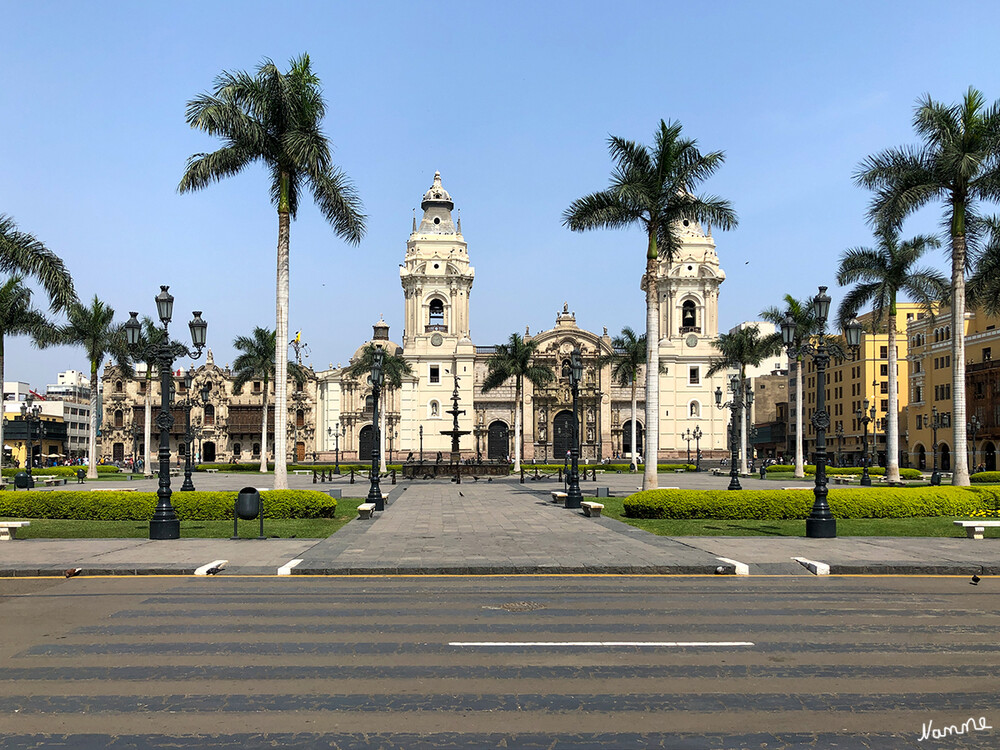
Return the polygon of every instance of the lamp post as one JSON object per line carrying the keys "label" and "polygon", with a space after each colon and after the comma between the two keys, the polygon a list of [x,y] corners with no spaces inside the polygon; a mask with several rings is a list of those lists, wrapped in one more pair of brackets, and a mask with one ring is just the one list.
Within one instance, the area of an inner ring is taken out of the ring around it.
{"label": "lamp post", "polygon": [[423,425],[419,425],[419,459],[422,466],[423,460]]}
{"label": "lamp post", "polygon": [[[41,423],[41,406],[33,403],[35,399],[29,395],[24,403],[20,405],[21,420],[24,425],[26,433],[26,460],[27,488],[34,488],[34,483],[32,475],[33,459],[33,445],[34,425]],[[9,423],[5,417],[3,421],[5,429]]]}
{"label": "lamp post", "polygon": [[570,380],[573,402],[573,430],[570,454],[570,462],[569,477],[565,507],[571,509],[577,509],[581,507],[582,496],[579,485],[578,461],[579,457],[579,419],[577,415],[577,408],[579,385],[583,375],[583,365],[579,348],[574,348],[570,356]]}
{"label": "lamp post", "polygon": [[845,434],[842,423],[838,422],[835,433],[838,440],[837,457],[837,464],[839,468],[843,465],[842,452],[842,442]]}
{"label": "lamp post", "polygon": [[700,463],[701,458],[700,445],[700,438],[704,435],[699,426],[696,425],[692,435],[696,443],[696,465],[695,472],[701,472]]}
{"label": "lamp post", "polygon": [[693,438],[690,428],[685,431],[687,432],[680,433],[680,438],[686,441],[687,445],[687,463],[690,464],[690,443]]}
{"label": "lamp post", "polygon": [[938,468],[937,453],[938,448],[937,431],[942,425],[942,420],[937,410],[936,405],[932,409],[932,418],[931,423],[933,438],[932,448],[933,452],[933,462],[932,473],[930,483],[933,486],[940,486],[941,478]]}
{"label": "lamp post", "polygon": [[976,467],[976,439],[977,433],[983,426],[978,416],[974,414],[970,419],[967,426],[967,431],[971,436],[972,450],[970,456],[971,463],[969,467],[969,474],[975,473]]}
{"label": "lamp post", "polygon": [[[786,316],[782,324],[782,339],[790,356],[810,355],[816,366],[817,382],[816,409],[811,418],[816,434],[814,504],[810,515],[806,521],[806,536],[812,538],[836,538],[836,522],[831,513],[827,502],[826,453],[826,431],[830,425],[830,418],[825,406],[826,370],[831,357],[825,335],[825,327],[829,312],[831,299],[826,293],[827,286],[819,286],[819,293],[813,300],[813,312],[819,331],[816,343],[806,342],[796,349],[794,345],[795,333],[795,322],[791,315]],[[860,345],[861,325],[855,319],[846,325],[845,336],[849,347],[855,352]]]}
{"label": "lamp post", "polygon": [[730,483],[727,489],[732,490],[741,490],[738,474],[739,446],[738,427],[741,421],[744,404],[744,389],[739,375],[731,375],[729,381],[729,391],[733,396],[723,404],[723,394],[721,387],[717,387],[714,394],[717,408],[729,408],[731,413],[728,434],[728,439],[730,454]]}
{"label": "lamp post", "polygon": [[193,384],[193,378],[190,369],[184,374],[183,381],[185,387],[186,397],[182,403],[185,413],[185,444],[186,442],[184,479],[180,491],[194,491],[195,487],[192,480],[192,472],[193,452],[192,448],[193,438],[191,419],[191,410],[193,403],[191,395],[191,391]]}
{"label": "lamp post", "polygon": [[[168,401],[172,378],[173,363],[176,357],[183,356],[193,359],[200,358],[206,342],[207,324],[201,317],[201,311],[193,311],[194,318],[188,323],[195,352],[176,342],[171,342],[168,333],[168,326],[172,318],[174,297],[168,293],[169,286],[163,285],[160,293],[155,299],[158,315],[163,327],[162,342],[156,347],[155,354],[159,369],[161,392],[160,410],[155,422],[160,431],[158,458],[159,478],[157,494],[157,505],[150,523],[149,539],[178,539],[180,535],[179,521],[170,501],[171,496],[169,466],[170,455],[169,430],[173,423]],[[137,318],[138,312],[130,312],[130,318],[125,325],[128,344],[132,347],[138,346],[142,326]]]}
{"label": "lamp post", "polygon": [[339,440],[344,428],[338,420],[333,427],[327,427],[328,436],[333,437],[335,441],[335,466],[334,473],[338,475],[340,474],[339,463]]}
{"label": "lamp post", "polygon": [[859,484],[862,486],[871,486],[871,481],[869,473],[869,458],[868,451],[867,430],[868,424],[874,420],[875,410],[874,404],[869,408],[869,401],[866,397],[863,401],[863,407],[855,411],[855,415],[861,425],[863,430],[862,439],[862,464],[863,470]]}
{"label": "lamp post", "polygon": [[376,347],[372,359],[371,379],[373,390],[373,430],[374,442],[372,452],[372,461],[370,475],[370,488],[367,501],[375,504],[375,511],[384,511],[384,502],[379,484],[379,447],[380,443],[379,428],[379,397],[384,375],[383,368],[383,361],[384,353],[382,347]]}

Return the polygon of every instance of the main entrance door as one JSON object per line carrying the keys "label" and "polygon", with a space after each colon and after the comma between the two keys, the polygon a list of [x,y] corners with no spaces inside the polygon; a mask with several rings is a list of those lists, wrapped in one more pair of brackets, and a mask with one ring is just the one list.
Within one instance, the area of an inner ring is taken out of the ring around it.
{"label": "main entrance door", "polygon": [[563,461],[566,457],[573,444],[573,415],[571,411],[561,411],[555,417],[553,423],[553,460],[557,461]]}
{"label": "main entrance door", "polygon": [[216,446],[214,442],[209,441],[202,444],[202,461],[206,463],[213,463],[216,459]]}
{"label": "main entrance door", "polygon": [[503,421],[495,421],[489,425],[488,432],[488,445],[487,458],[490,460],[505,460],[510,454],[510,436],[508,427]]}
{"label": "main entrance door", "polygon": [[[631,419],[623,424],[622,435],[623,457],[631,458]],[[642,455],[643,449],[643,429],[641,424],[636,423],[636,451],[637,455]]]}
{"label": "main entrance door", "polygon": [[374,429],[370,424],[361,429],[359,436],[359,460],[364,461],[371,461],[374,449]]}

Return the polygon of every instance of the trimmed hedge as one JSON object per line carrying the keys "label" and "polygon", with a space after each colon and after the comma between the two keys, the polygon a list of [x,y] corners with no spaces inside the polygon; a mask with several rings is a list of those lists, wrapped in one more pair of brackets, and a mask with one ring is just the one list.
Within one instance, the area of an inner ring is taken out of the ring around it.
{"label": "trimmed hedge", "polygon": [[[151,520],[157,503],[156,492],[100,491],[18,491],[0,493],[0,517],[90,520]],[[265,518],[280,519],[307,518],[333,518],[338,501],[325,493],[311,490],[280,490],[261,492]],[[236,492],[175,492],[171,495],[171,503],[180,520],[232,520]]]}
{"label": "trimmed hedge", "polygon": [[970,475],[970,481],[974,483],[986,483],[990,484],[995,483],[1000,483],[1000,472],[996,471],[990,472],[981,472]]}
{"label": "trimmed hedge", "polygon": [[[259,473],[260,463],[257,461],[234,464],[230,463],[203,463],[195,466],[196,471],[203,472],[208,469],[216,469],[221,472],[236,473],[246,472]],[[322,471],[328,471],[334,468],[334,464],[324,463],[320,464],[286,464],[286,471],[291,472],[295,470]],[[347,464],[343,463],[339,464],[341,473],[350,472],[352,468],[356,471],[368,471],[371,463],[359,464],[355,462]],[[387,464],[387,471],[397,470],[401,472],[402,464]],[[268,471],[274,471],[274,462],[268,462]]]}
{"label": "trimmed hedge", "polygon": [[[834,467],[826,466],[826,472],[827,476],[838,475],[860,475],[864,472],[862,467]],[[901,479],[920,479],[922,475],[919,470],[911,468],[899,468]],[[768,473],[794,472],[794,466],[786,465],[773,465],[766,468]],[[887,473],[885,467],[869,467],[869,476],[883,476]],[[816,465],[805,465],[805,471],[806,475],[815,475]]]}
{"label": "trimmed hedge", "polygon": [[[633,494],[622,501],[625,515],[631,518],[659,518],[682,519],[705,518],[733,520],[753,519],[762,520],[804,519],[809,515],[814,501],[814,493],[810,490],[648,490]],[[996,508],[1000,500],[1000,491],[987,488],[946,487],[893,488],[831,488],[828,493],[828,502],[834,518],[891,518],[947,516],[967,516],[976,511]]]}
{"label": "trimmed hedge", "polygon": [[[586,464],[579,460],[578,467],[581,472],[585,469],[589,471],[595,469],[607,471],[615,471],[626,472],[630,471],[630,463],[613,463],[609,464],[595,463]],[[564,468],[564,463],[533,464],[522,461],[522,467],[526,473],[534,470],[555,472]],[[657,472],[670,472],[680,468],[690,472],[695,470],[695,464],[658,464]],[[638,464],[637,473],[644,471],[644,464]]]}
{"label": "trimmed hedge", "polygon": [[[32,471],[33,475],[49,475],[75,477],[78,470],[82,468],[86,473],[88,466],[83,466],[75,465],[73,466],[58,466],[38,468],[33,467]],[[121,473],[121,469],[112,465],[97,465],[97,474],[108,474]],[[5,467],[2,470],[2,475],[6,477],[12,477],[21,472],[25,471],[25,468]]]}

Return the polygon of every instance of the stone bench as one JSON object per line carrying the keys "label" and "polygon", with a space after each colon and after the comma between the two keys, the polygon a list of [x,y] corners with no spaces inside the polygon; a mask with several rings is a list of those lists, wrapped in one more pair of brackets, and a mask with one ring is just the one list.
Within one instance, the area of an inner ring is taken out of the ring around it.
{"label": "stone bench", "polygon": [[43,481],[46,486],[61,486],[67,484],[67,477],[52,477],[50,478],[45,478]]}
{"label": "stone bench", "polygon": [[89,491],[94,492],[134,492],[139,491],[134,488],[94,488]]}
{"label": "stone bench", "polygon": [[371,519],[375,508],[375,503],[363,503],[358,506],[359,519]]}
{"label": "stone bench", "polygon": [[293,470],[292,474],[297,475],[308,475],[314,473],[314,471],[312,470]]}
{"label": "stone bench", "polygon": [[9,541],[16,538],[17,529],[29,526],[31,522],[27,521],[0,521],[0,541]]}
{"label": "stone bench", "polygon": [[586,501],[581,501],[581,507],[586,517],[600,517],[603,509],[604,505],[596,502]]}
{"label": "stone bench", "polygon": [[564,503],[567,497],[567,493],[559,491],[553,491],[550,493],[552,502],[557,503]]}
{"label": "stone bench", "polygon": [[851,476],[833,475],[831,480],[836,484],[842,484],[842,485],[851,483]]}
{"label": "stone bench", "polygon": [[985,527],[1000,527],[1000,520],[977,520],[963,521],[955,520],[954,524],[965,528],[968,538],[983,540]]}
{"label": "stone bench", "polygon": [[677,473],[682,474],[686,472],[686,469],[684,469],[676,468],[675,470],[674,468],[674,473]]}
{"label": "stone bench", "polygon": [[206,473],[218,473],[220,469],[216,468],[215,468],[204,469]]}

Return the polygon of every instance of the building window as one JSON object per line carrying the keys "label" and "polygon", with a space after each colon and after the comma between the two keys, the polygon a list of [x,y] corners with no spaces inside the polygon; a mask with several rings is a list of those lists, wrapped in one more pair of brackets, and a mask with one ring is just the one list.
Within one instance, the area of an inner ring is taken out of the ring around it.
{"label": "building window", "polygon": [[301,408],[296,411],[295,419],[296,427],[299,428],[304,428],[304,412]]}
{"label": "building window", "polygon": [[115,380],[115,392],[118,393],[123,393],[123,383],[121,380],[117,380],[116,382]]}
{"label": "building window", "polygon": [[435,298],[429,302],[429,312],[428,323],[432,330],[446,330],[444,326],[444,305],[442,300]]}
{"label": "building window", "polygon": [[888,347],[886,346],[881,346],[880,349],[880,359],[886,359],[888,356]]}
{"label": "building window", "polygon": [[700,368],[697,366],[691,366],[689,372],[689,384],[700,384]]}
{"label": "building window", "polygon": [[370,394],[365,397],[365,401],[364,412],[373,412],[374,408],[374,398],[372,394]]}
{"label": "building window", "polygon": [[123,410],[116,410],[114,413],[114,427],[119,428],[123,427]]}
{"label": "building window", "polygon": [[214,426],[215,422],[215,410],[213,405],[209,404],[204,407],[204,424],[207,426]]}
{"label": "building window", "polygon": [[888,400],[886,399],[882,399],[880,403],[882,413],[887,413],[888,411]]}
{"label": "building window", "polygon": [[262,390],[262,385],[260,381],[254,381],[252,391],[255,394],[260,394]]}
{"label": "building window", "polygon": [[440,383],[440,367],[437,365],[431,365],[429,368],[429,382],[432,384],[436,384]]}
{"label": "building window", "polygon": [[697,327],[696,307],[694,301],[690,300],[685,300],[682,305],[681,320],[682,332],[688,329],[693,329]]}
{"label": "building window", "polygon": [[888,365],[882,364],[884,365],[880,365],[880,374],[883,378],[888,376]]}
{"label": "building window", "polygon": [[991,347],[985,347],[982,351],[982,361],[986,362],[987,361],[991,361],[992,358],[991,353]]}
{"label": "building window", "polygon": [[888,382],[883,380],[880,384],[880,393],[885,394],[889,393],[888,392]]}

